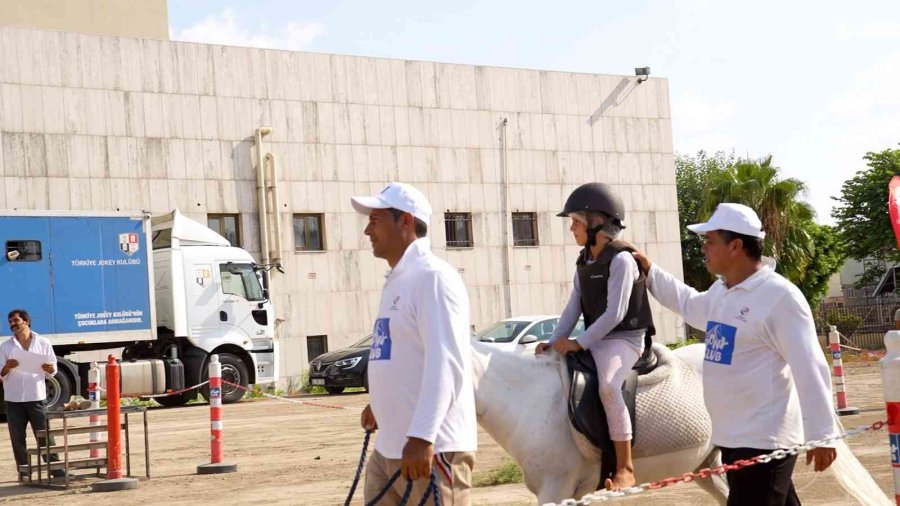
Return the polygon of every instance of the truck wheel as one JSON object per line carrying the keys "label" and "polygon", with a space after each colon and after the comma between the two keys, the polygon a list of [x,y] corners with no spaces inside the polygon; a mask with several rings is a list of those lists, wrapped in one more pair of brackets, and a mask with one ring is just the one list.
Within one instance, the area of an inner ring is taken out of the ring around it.
{"label": "truck wheel", "polygon": [[188,401],[187,396],[183,393],[170,396],[162,397],[155,398],[154,400],[161,405],[165,407],[177,407],[185,405]]}
{"label": "truck wheel", "polygon": [[[226,404],[240,401],[244,396],[247,390],[249,383],[249,374],[246,366],[240,358],[230,353],[219,353],[219,361],[221,364],[221,372],[223,381],[227,381],[234,384],[241,385],[242,389],[223,382],[222,389],[222,401]],[[204,397],[209,401],[209,384],[203,386],[201,391]],[[204,381],[208,379],[208,364],[204,366],[203,379]]]}
{"label": "truck wheel", "polygon": [[324,387],[327,393],[331,395],[337,395],[343,393],[343,392],[345,388],[343,387],[327,386],[325,387]]}
{"label": "truck wheel", "polygon": [[45,380],[47,391],[46,405],[48,410],[62,410],[64,404],[70,400],[74,382],[66,372],[58,371],[55,376],[49,377]]}

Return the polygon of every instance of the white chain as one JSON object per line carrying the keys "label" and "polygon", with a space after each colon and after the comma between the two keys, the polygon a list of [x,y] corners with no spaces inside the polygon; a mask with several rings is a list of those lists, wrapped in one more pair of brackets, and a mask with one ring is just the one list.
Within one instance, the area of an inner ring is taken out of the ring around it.
{"label": "white chain", "polygon": [[[671,484],[683,483],[694,480],[685,478],[695,473],[686,473],[680,477],[675,477],[651,483],[644,483],[618,491],[599,490],[584,496],[579,500],[570,498],[557,503],[546,503],[541,506],[575,506],[588,505],[598,502],[603,502],[641,493],[656,488],[669,485],[671,483],[666,483],[660,486],[656,484],[672,480],[680,480]],[[873,430],[879,429],[884,425],[879,423],[869,426],[860,426],[849,430],[838,436],[812,441],[802,444],[795,445],[787,449],[779,449],[755,458],[758,463],[766,463],[802,453],[814,448],[824,447],[836,441],[861,434]],[[712,474],[722,474],[726,471],[719,471]]]}

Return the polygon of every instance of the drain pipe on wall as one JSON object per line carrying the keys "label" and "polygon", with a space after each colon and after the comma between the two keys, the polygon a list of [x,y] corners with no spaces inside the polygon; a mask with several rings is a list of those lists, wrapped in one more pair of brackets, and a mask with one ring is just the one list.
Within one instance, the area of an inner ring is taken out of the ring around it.
{"label": "drain pipe on wall", "polygon": [[[270,263],[268,235],[267,204],[265,168],[263,161],[262,149],[263,150],[262,138],[272,133],[272,127],[258,127],[255,132],[257,181],[258,208],[260,250],[262,265],[268,268]],[[268,286],[268,274],[264,278]]]}
{"label": "drain pipe on wall", "polygon": [[282,262],[282,244],[281,223],[280,202],[278,194],[278,175],[275,155],[269,151],[265,156],[264,159],[269,168],[268,177],[268,186],[272,194],[272,209],[269,211],[273,214],[274,236],[274,245],[270,253],[271,261],[279,272],[284,273]]}
{"label": "drain pipe on wall", "polygon": [[501,221],[503,244],[502,264],[504,277],[503,282],[503,291],[505,306],[505,318],[512,318],[511,299],[510,244],[510,228],[511,218],[509,202],[509,176],[507,152],[507,132],[508,118],[502,117],[498,125],[500,149],[500,166],[502,177]]}

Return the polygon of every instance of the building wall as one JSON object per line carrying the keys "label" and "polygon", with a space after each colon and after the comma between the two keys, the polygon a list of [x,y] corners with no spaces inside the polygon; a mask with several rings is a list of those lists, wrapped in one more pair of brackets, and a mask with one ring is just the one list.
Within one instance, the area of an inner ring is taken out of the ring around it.
{"label": "building wall", "polygon": [[[0,4],[0,26],[16,26],[75,32],[90,33],[169,40],[166,0],[3,0]],[[24,52],[29,52],[32,48],[19,48]]]}
{"label": "building wall", "polygon": [[[505,316],[503,254],[509,253],[511,314],[554,314],[562,310],[570,291],[577,252],[565,219],[554,217],[570,191],[583,182],[602,181],[616,186],[628,209],[626,237],[666,269],[682,276],[667,80],[653,78],[637,86],[633,77],[568,73],[255,49],[0,27],[0,163],[2,208],[169,211],[175,207],[204,223],[208,213],[240,213],[243,246],[259,258],[253,132],[262,125],[274,128],[264,145],[278,160],[285,275],[273,271],[273,299],[277,305],[283,376],[298,375],[307,362],[306,336],[327,335],[329,349],[338,349],[366,335],[375,316],[386,263],[373,257],[363,230],[367,219],[351,209],[350,196],[375,194],[393,179],[414,184],[430,198],[435,213],[429,228],[435,252],[459,269],[470,293],[473,325],[479,329]],[[506,117],[509,210],[538,213],[540,245],[536,247],[504,247],[501,207],[504,175],[498,125]],[[293,252],[292,213],[324,213],[326,251]],[[474,248],[446,249],[443,216],[445,211],[471,212]],[[660,340],[673,340],[683,335],[682,320],[653,304]],[[27,56],[14,48],[33,48]]]}

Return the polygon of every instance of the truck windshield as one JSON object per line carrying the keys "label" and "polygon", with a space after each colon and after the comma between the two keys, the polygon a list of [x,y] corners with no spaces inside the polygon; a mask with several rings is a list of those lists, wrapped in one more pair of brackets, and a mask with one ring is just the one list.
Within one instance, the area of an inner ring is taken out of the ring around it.
{"label": "truck windshield", "polygon": [[221,283],[223,293],[240,296],[250,301],[261,301],[265,300],[262,287],[256,273],[253,268],[252,264],[244,264],[229,263],[220,265]]}

